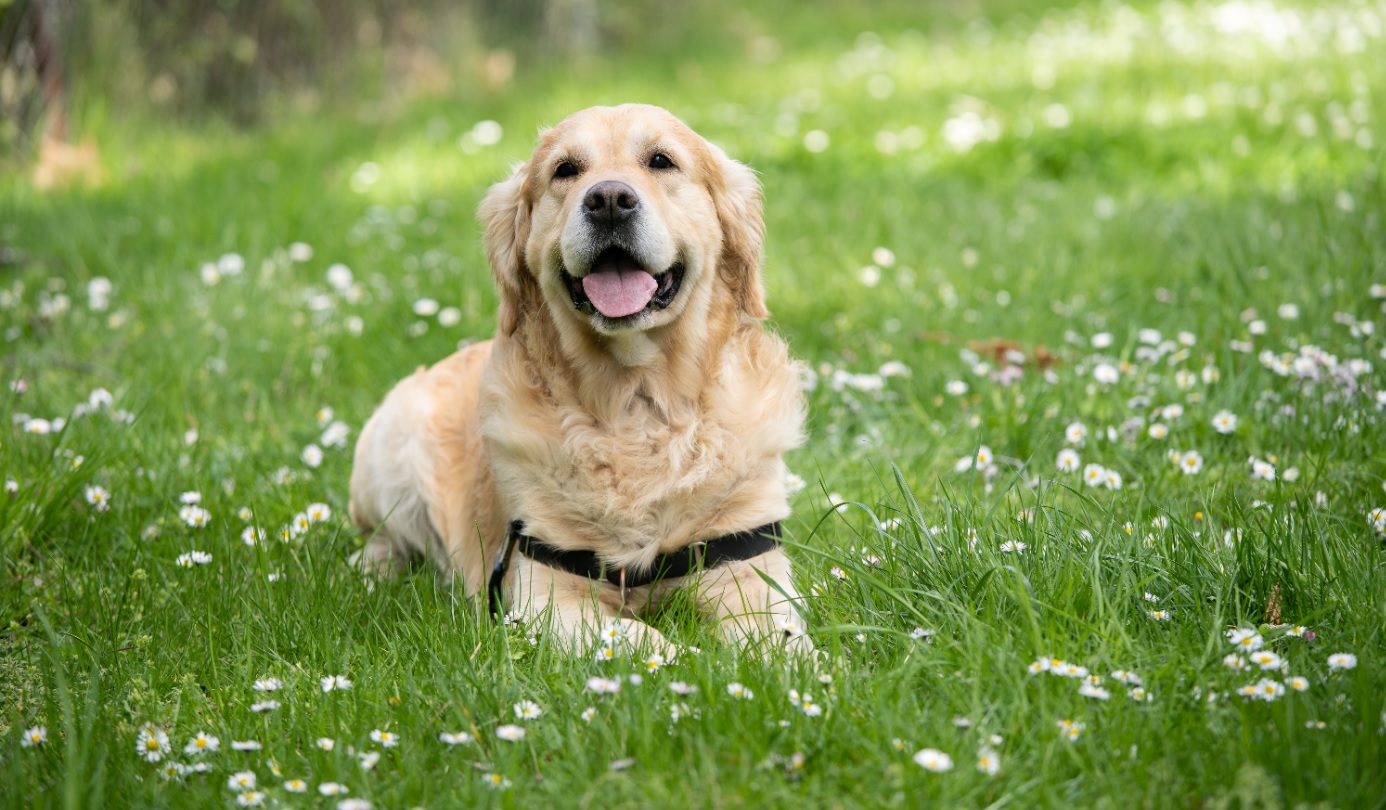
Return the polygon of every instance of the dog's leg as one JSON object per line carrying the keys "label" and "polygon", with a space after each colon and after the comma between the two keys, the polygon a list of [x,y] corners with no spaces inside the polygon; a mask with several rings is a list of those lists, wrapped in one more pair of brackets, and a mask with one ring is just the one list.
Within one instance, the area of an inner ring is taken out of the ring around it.
{"label": "dog's leg", "polygon": [[[806,625],[795,604],[799,597],[791,581],[789,561],[781,551],[776,550],[747,561],[723,564],[704,573],[697,585],[698,602],[702,609],[718,620],[718,629],[722,636],[744,648],[765,652],[783,647],[797,654],[812,655],[815,646],[805,633]],[[771,587],[757,571],[767,574],[779,587],[779,591]]]}
{"label": "dog's leg", "polygon": [[585,652],[601,641],[600,632],[614,624],[623,629],[623,643],[635,648],[667,653],[672,647],[663,634],[643,622],[621,616],[620,596],[610,588],[583,577],[555,570],[516,553],[512,565],[512,575],[508,589],[509,603],[527,622],[545,621],[559,645],[573,652]]}
{"label": "dog's leg", "polygon": [[369,538],[365,547],[350,556],[349,565],[369,575],[381,578],[389,578],[404,572],[407,568],[413,555],[402,548],[384,531],[375,530],[363,532]]}

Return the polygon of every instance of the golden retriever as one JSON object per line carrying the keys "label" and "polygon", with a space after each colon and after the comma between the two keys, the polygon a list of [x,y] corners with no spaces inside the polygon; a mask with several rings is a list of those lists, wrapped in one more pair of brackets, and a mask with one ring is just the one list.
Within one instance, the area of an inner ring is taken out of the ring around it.
{"label": "golden retriever", "polygon": [[[764,230],[757,177],[662,108],[640,105],[584,109],[542,133],[534,155],[488,192],[479,209],[487,254],[501,295],[495,339],[471,346],[399,382],[365,426],[358,441],[351,481],[350,515],[369,540],[356,562],[376,574],[390,573],[414,557],[428,557],[447,577],[460,576],[469,595],[484,591],[513,520],[551,549],[589,551],[610,571],[646,572],[662,554],[781,520],[789,515],[783,454],[802,443],[804,410],[800,371],[781,339],[766,331],[760,267]],[[676,587],[692,587],[700,610],[717,622],[721,635],[740,644],[787,643],[797,650],[809,650],[786,557],[777,545],[762,555],[635,587],[561,570],[508,548],[503,608],[529,620],[546,619],[563,645],[577,650],[603,632],[662,648],[667,641],[638,618]]]}

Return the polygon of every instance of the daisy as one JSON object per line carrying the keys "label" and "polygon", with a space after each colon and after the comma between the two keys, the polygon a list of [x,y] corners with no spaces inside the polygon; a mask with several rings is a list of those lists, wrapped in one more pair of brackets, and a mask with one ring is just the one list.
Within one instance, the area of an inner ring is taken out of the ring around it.
{"label": "daisy", "polygon": [[1276,681],[1268,679],[1263,679],[1253,686],[1256,697],[1269,702],[1277,699],[1284,694],[1285,689],[1284,685]]}
{"label": "daisy", "polygon": [[608,646],[615,646],[626,639],[626,628],[623,622],[617,621],[609,621],[604,625],[599,634],[599,639]]}
{"label": "daisy", "polygon": [[231,744],[232,749],[238,751],[257,751],[262,750],[263,746],[260,742],[255,740],[235,741],[233,740]]}
{"label": "daisy", "polygon": [[305,512],[308,521],[312,524],[322,523],[330,519],[331,515],[331,509],[327,504],[321,503],[313,503],[308,506]]}
{"label": "daisy", "polygon": [[250,707],[251,711],[257,713],[266,713],[280,708],[282,704],[278,701],[274,700],[267,700],[252,704]]}
{"label": "daisy", "polygon": [[294,793],[304,793],[307,789],[307,783],[301,779],[292,779],[283,783],[283,787],[287,792]]}
{"label": "daisy", "polygon": [[164,764],[160,770],[160,774],[164,780],[169,781],[181,778],[187,773],[188,768],[180,763],[170,761]]}
{"label": "daisy", "polygon": [[1298,676],[1287,679],[1286,683],[1288,686],[1296,691],[1301,692],[1306,691],[1310,686],[1310,681],[1306,678],[1301,676]]}
{"label": "daisy", "polygon": [[796,617],[782,615],[776,617],[776,621],[777,629],[783,633],[789,639],[793,639],[805,635],[806,630],[800,624]]}
{"label": "daisy", "polygon": [[474,741],[474,737],[468,732],[441,732],[439,735],[439,740],[444,743],[451,746],[464,745],[470,744]]}
{"label": "daisy", "polygon": [[1156,621],[1167,621],[1170,617],[1170,613],[1166,610],[1152,610],[1148,612],[1152,619]]}
{"label": "daisy", "polygon": [[799,702],[799,707],[807,717],[818,717],[822,715],[823,711],[822,704],[814,703],[810,695],[804,694]]}
{"label": "daisy", "polygon": [[600,662],[612,660],[616,657],[616,651],[614,647],[608,646],[603,646],[598,648],[595,654],[596,660]]}
{"label": "daisy", "polygon": [[511,781],[496,772],[482,775],[483,782],[490,788],[494,790],[505,790],[511,786]]}
{"label": "daisy", "polygon": [[1057,469],[1062,472],[1073,472],[1078,470],[1081,464],[1080,458],[1076,451],[1070,448],[1064,448],[1058,452],[1055,464]]}
{"label": "daisy", "polygon": [[1203,469],[1204,463],[1203,457],[1196,451],[1188,451],[1180,455],[1179,462],[1180,470],[1186,475],[1194,475],[1198,473]]}
{"label": "daisy", "polygon": [[931,629],[924,628],[916,626],[909,634],[911,639],[916,640],[923,640],[930,643],[937,632]]}
{"label": "daisy", "polygon": [[731,697],[741,700],[752,700],[754,697],[754,693],[742,684],[738,682],[732,682],[727,685],[726,690]]}
{"label": "daisy", "polygon": [[1328,657],[1327,662],[1332,673],[1341,670],[1349,670],[1357,667],[1357,657],[1349,653],[1336,653]]}
{"label": "daisy", "polygon": [[1139,702],[1147,702],[1151,700],[1151,697],[1143,687],[1139,686],[1134,686],[1128,692],[1128,696],[1132,699]]}
{"label": "daisy", "polygon": [[346,447],[349,434],[349,429],[347,425],[340,421],[333,421],[325,430],[320,439],[322,446],[330,448],[342,448]]}
{"label": "daisy", "polygon": [[1123,480],[1121,474],[1114,470],[1109,470],[1104,471],[1106,472],[1104,484],[1109,490],[1121,490],[1123,487]]}
{"label": "daisy", "polygon": [[326,751],[332,751],[335,747],[335,740],[331,738],[322,737],[324,738],[319,738],[315,741],[315,745],[320,749]]}
{"label": "daisy", "polygon": [[1102,687],[1089,683],[1084,683],[1080,685],[1078,692],[1081,696],[1103,701],[1110,699],[1110,692]]}
{"label": "daisy", "polygon": [[1089,464],[1084,467],[1083,474],[1084,482],[1091,487],[1096,487],[1106,484],[1107,472],[1105,468],[1097,464]]}
{"label": "daisy", "polygon": [[238,794],[236,800],[238,805],[243,807],[252,806],[258,806],[263,803],[265,796],[264,792],[251,790]]}
{"label": "daisy", "polygon": [[360,754],[358,758],[360,766],[363,770],[372,770],[378,763],[381,757],[381,753],[377,751],[368,751]]}
{"label": "daisy", "polygon": [[244,522],[250,521],[253,517],[253,513],[251,509],[247,507],[242,507],[237,511],[238,518]]}
{"label": "daisy", "polygon": [[1130,685],[1140,685],[1142,681],[1141,677],[1134,672],[1123,670],[1116,670],[1111,673],[1111,677],[1115,680]]}
{"label": "daisy", "polygon": [[1000,765],[998,753],[988,747],[984,747],[979,750],[977,757],[977,770],[980,772],[989,776],[995,776],[999,771]]}
{"label": "daisy", "polygon": [[151,723],[146,722],[138,732],[136,748],[137,752],[148,762],[159,762],[168,752],[169,745],[167,734],[161,729]]}
{"label": "daisy", "polygon": [[253,690],[260,692],[265,692],[276,691],[283,688],[284,684],[280,679],[276,678],[257,679],[253,685]]}
{"label": "daisy", "polygon": [[1082,422],[1075,422],[1068,425],[1065,430],[1065,439],[1067,443],[1075,445],[1081,445],[1084,441],[1087,434],[1087,428]]}
{"label": "daisy", "polygon": [[679,695],[684,696],[690,695],[695,693],[699,690],[696,686],[680,681],[676,681],[669,684],[670,690]]}
{"label": "daisy", "polygon": [[579,715],[584,722],[590,723],[597,713],[595,707],[588,707]]}
{"label": "daisy", "polygon": [[1169,430],[1168,426],[1163,423],[1157,422],[1150,425],[1147,431],[1149,437],[1156,440],[1163,440],[1168,436]]}
{"label": "daisy", "polygon": [[588,679],[585,686],[585,690],[598,694],[615,694],[619,692],[621,688],[621,683],[619,679],[611,679],[595,676]]}
{"label": "daisy", "polygon": [[1211,425],[1218,433],[1226,435],[1235,432],[1238,422],[1238,417],[1230,411],[1223,410],[1214,415]]}
{"label": "daisy", "polygon": [[1261,650],[1250,655],[1250,661],[1260,667],[1264,671],[1281,669],[1286,666],[1285,660],[1277,654],[1268,650]]}
{"label": "daisy", "polygon": [[375,729],[369,735],[371,740],[378,743],[385,748],[392,748],[397,746],[399,741],[398,735],[391,732]]}
{"label": "daisy", "polygon": [[525,737],[526,733],[525,729],[519,726],[511,724],[506,724],[498,727],[495,731],[496,736],[503,741],[512,742],[516,742],[521,740]]}
{"label": "daisy", "polygon": [[321,465],[324,455],[322,450],[317,444],[309,444],[303,450],[300,457],[303,462],[310,468],[317,468]]}
{"label": "daisy", "polygon": [[40,746],[44,745],[47,741],[48,737],[48,732],[45,726],[36,726],[26,730],[21,739],[21,746],[26,748]]}
{"label": "daisy", "polygon": [[976,464],[978,469],[982,469],[991,464],[994,457],[990,448],[985,445],[981,445],[978,449],[976,455]]}
{"label": "daisy", "polygon": [[1236,670],[1246,669],[1247,663],[1246,659],[1239,655],[1232,653],[1224,657],[1223,664],[1227,667]]}
{"label": "daisy", "polygon": [[671,721],[676,723],[686,716],[692,715],[693,713],[689,706],[683,703],[678,703],[670,706]]}
{"label": "daisy", "polygon": [[1301,626],[1295,626],[1286,631],[1286,635],[1302,638],[1309,632],[1307,627]]}
{"label": "daisy", "polygon": [[324,796],[337,796],[349,793],[348,787],[342,784],[334,782],[325,782],[318,785],[318,792]]}
{"label": "daisy", "polygon": [[1085,728],[1085,724],[1069,719],[1064,719],[1056,722],[1067,741],[1075,741],[1078,739]]}
{"label": "daisy", "polygon": [[663,656],[657,653],[649,655],[645,662],[645,667],[648,672],[655,672],[666,663]]}
{"label": "daisy", "polygon": [[1092,371],[1093,378],[1099,383],[1106,385],[1115,384],[1119,379],[1119,370],[1114,366],[1107,363],[1102,363],[1095,366]]}
{"label": "daisy", "polygon": [[528,700],[524,700],[514,705],[513,709],[516,717],[521,720],[531,720],[536,719],[542,715],[543,711],[538,704]]}
{"label": "daisy", "polygon": [[954,765],[950,756],[938,750],[925,748],[917,752],[913,755],[914,762],[926,770],[937,773],[948,772]]}
{"label": "daisy", "polygon": [[254,788],[257,780],[256,775],[253,771],[241,771],[233,774],[227,781],[228,788],[239,791],[244,790],[249,790]]}
{"label": "daisy", "polygon": [[110,492],[103,487],[96,485],[90,485],[85,488],[85,499],[97,512],[103,512],[109,510]]}
{"label": "daisy", "polygon": [[179,517],[189,526],[195,528],[202,528],[211,520],[211,513],[207,510],[199,506],[193,505],[186,505],[179,510]]}
{"label": "daisy", "polygon": [[184,753],[192,755],[200,755],[209,752],[216,752],[219,748],[219,740],[217,737],[208,735],[205,731],[199,733],[188,742],[184,749]]}
{"label": "daisy", "polygon": [[1275,479],[1275,468],[1270,464],[1254,457],[1249,460],[1252,468],[1252,475],[1253,479],[1272,481]]}
{"label": "daisy", "polygon": [[1263,638],[1254,630],[1242,628],[1238,628],[1228,632],[1227,636],[1229,641],[1236,648],[1249,651],[1259,650],[1263,644]]}
{"label": "daisy", "polygon": [[343,675],[323,677],[320,682],[324,693],[336,690],[345,690],[351,688],[352,682]]}

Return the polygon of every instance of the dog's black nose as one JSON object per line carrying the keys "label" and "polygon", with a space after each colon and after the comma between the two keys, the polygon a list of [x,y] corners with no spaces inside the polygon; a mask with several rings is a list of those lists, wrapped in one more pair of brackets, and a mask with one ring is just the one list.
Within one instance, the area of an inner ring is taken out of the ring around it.
{"label": "dog's black nose", "polygon": [[640,205],[640,200],[635,190],[627,184],[617,181],[603,181],[593,186],[584,197],[583,203],[587,216],[595,223],[608,226],[614,226],[626,223],[634,216]]}

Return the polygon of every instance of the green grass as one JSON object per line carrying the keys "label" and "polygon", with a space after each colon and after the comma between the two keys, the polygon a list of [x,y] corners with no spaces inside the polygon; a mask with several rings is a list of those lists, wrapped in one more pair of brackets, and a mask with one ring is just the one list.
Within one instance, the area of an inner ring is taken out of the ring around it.
{"label": "green grass", "polygon": [[[40,192],[18,175],[0,180],[0,242],[24,254],[0,276],[3,379],[28,386],[6,397],[0,417],[66,417],[62,431],[32,436],[17,422],[0,441],[4,472],[20,489],[0,498],[0,801],[7,806],[228,806],[232,772],[253,769],[272,803],[329,806],[315,786],[335,780],[379,807],[514,806],[1382,806],[1386,788],[1386,554],[1367,512],[1385,504],[1383,304],[1370,289],[1386,281],[1382,3],[1303,4],[1283,48],[1215,25],[1213,6],[1089,4],[1051,12],[997,7],[983,25],[954,10],[824,8],[814,17],[774,8],[713,23],[695,51],[605,59],[576,72],[532,73],[504,96],[469,90],[412,102],[373,124],[345,108],[248,132],[116,117],[93,100],[82,117],[101,145],[109,181],[99,189]],[[330,449],[316,470],[299,460],[326,405],[356,433],[395,379],[493,331],[495,301],[472,213],[482,192],[531,149],[534,127],[592,103],[660,102],[763,174],[769,239],[765,271],[774,327],[821,375],[811,398],[811,438],[789,463],[809,484],[794,500],[791,546],[820,665],[737,657],[677,603],[656,620],[678,643],[701,648],[611,697],[583,693],[587,677],[642,672],[641,656],[606,664],[561,655],[530,628],[501,628],[427,571],[369,588],[344,562],[362,542],[345,519],[350,450]],[[165,728],[176,753],[199,730],[221,738],[210,773],[166,781],[135,752],[143,723]],[[1316,635],[1310,642],[1264,627],[1267,646],[1290,661],[1283,674],[1226,668],[1229,628],[1262,628],[1273,612]],[[1072,422],[1088,427],[1079,456],[1121,473],[1122,489],[1092,488],[1054,464]],[[271,536],[314,501],[334,514],[293,543],[242,544],[243,506]],[[1080,697],[1075,680],[1026,672],[1048,654],[1103,675],[1110,701]],[[1337,357],[1338,369],[1280,375],[1260,359],[1312,345]],[[970,112],[995,123],[995,137],[962,152],[943,137],[945,122]],[[522,743],[501,743],[493,733],[525,698],[544,707]],[[1296,674],[1312,685],[1269,702],[1237,696],[1239,687]],[[500,144],[464,155],[456,139],[488,117],[505,127]],[[997,382],[996,339],[1027,355],[1019,380]],[[179,521],[179,495],[199,490],[212,521],[196,530]],[[246,269],[208,286],[198,268],[233,252]],[[412,314],[423,296],[461,310],[456,327]],[[324,274],[337,261],[353,269],[360,297],[333,293]],[[1195,336],[1152,359],[1138,330]],[[910,760],[923,747],[951,754],[953,771],[930,774]],[[883,154],[876,140],[917,125],[923,144]],[[756,35],[775,34],[779,56],[766,64],[745,55]],[[1152,700],[1136,702],[1108,672],[1137,671]],[[1171,449],[1201,453],[1203,471],[1186,476],[1166,457]],[[953,471],[982,445],[994,452],[994,471]],[[862,282],[877,246],[895,254],[874,287]],[[974,758],[992,734],[1001,772],[979,774]],[[114,406],[72,416],[98,386],[114,393]],[[811,693],[826,711],[810,718],[789,701],[790,690]],[[834,381],[834,373],[871,374],[896,360],[909,375]],[[109,307],[92,310],[87,285],[110,278]],[[303,797],[284,792],[270,764],[310,785]],[[182,569],[174,559],[193,549],[211,553],[211,564]],[[1273,462],[1276,481],[1253,479],[1249,456]],[[440,731],[474,731],[479,741],[450,749]],[[318,679],[341,673],[355,685],[324,695]],[[1330,674],[1330,653],[1354,653],[1357,667]],[[1240,418],[1228,436],[1210,424],[1224,408]],[[110,491],[107,512],[86,503],[87,486]],[[44,746],[20,747],[23,730],[46,726]],[[352,751],[383,751],[375,770],[363,771]],[[1117,384],[1094,382],[1100,362],[1121,368]],[[285,250],[297,240],[313,246],[312,259],[292,261]],[[366,161],[379,166],[378,182],[352,185]],[[809,130],[828,133],[826,152],[805,149]],[[396,749],[371,742],[373,728],[400,735]],[[888,99],[869,93],[876,74],[891,77]],[[271,696],[251,690],[267,676],[286,684]],[[756,693],[749,702],[726,695],[733,680]],[[249,707],[270,696],[283,706],[265,715]],[[1056,723],[1085,724],[1071,742]],[[486,772],[513,783],[493,793]]]}

